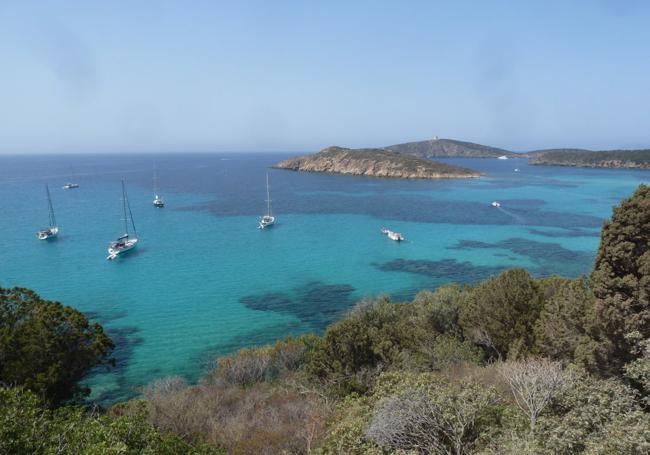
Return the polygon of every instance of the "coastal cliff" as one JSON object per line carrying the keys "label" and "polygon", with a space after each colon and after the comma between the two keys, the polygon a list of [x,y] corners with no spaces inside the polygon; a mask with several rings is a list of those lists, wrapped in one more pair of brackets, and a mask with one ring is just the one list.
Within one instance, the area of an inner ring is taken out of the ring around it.
{"label": "coastal cliff", "polygon": [[329,147],[316,154],[291,158],[283,161],[274,166],[275,168],[310,172],[320,172],[364,176],[407,179],[433,179],[472,178],[479,177],[481,173],[468,169],[428,160],[410,155],[406,155],[384,149],[351,149],[339,147]]}

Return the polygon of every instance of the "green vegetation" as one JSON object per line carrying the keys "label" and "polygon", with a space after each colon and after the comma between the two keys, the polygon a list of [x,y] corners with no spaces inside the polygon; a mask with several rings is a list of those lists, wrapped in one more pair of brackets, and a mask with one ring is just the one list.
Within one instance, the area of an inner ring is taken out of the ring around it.
{"label": "green vegetation", "polygon": [[650,149],[630,150],[621,150],[593,151],[581,149],[552,149],[529,152],[530,160],[530,164],[587,167],[630,168],[635,168],[650,169]]}
{"label": "green vegetation", "polygon": [[64,407],[53,410],[49,409],[31,392],[16,388],[12,389],[0,388],[0,453],[16,455],[47,454],[97,454],[118,455],[163,454],[167,455],[196,454],[223,454],[224,452],[214,447],[203,444],[188,444],[175,435],[162,433],[148,423],[144,405],[134,406],[130,413],[120,416],[104,416],[77,407]]}
{"label": "green vegetation", "polygon": [[0,389],[0,449],[13,453],[54,453],[63,442],[63,453],[189,453],[268,454],[349,454],[353,455],[422,454],[486,455],[581,454],[650,454],[650,269],[650,187],[642,186],[616,209],[604,229],[592,276],[575,279],[556,277],[537,279],[517,268],[472,287],[451,285],[419,293],[411,302],[393,303],[386,296],[360,302],[346,317],[330,326],[322,336],[308,335],[278,341],[275,345],[243,350],[220,359],[216,368],[197,385],[190,385],[180,378],[161,379],[143,389],[141,399],[115,406],[101,417],[78,408],[45,409],[32,393],[17,389]]}
{"label": "green vegetation", "polygon": [[519,156],[518,154],[502,149],[469,142],[447,139],[433,139],[392,145],[384,148],[397,152],[405,154],[413,155],[424,158],[448,157],[487,158],[495,158],[501,156]]}
{"label": "green vegetation", "polygon": [[0,287],[0,383],[10,385],[20,385],[36,393],[52,404],[59,404],[67,400],[87,394],[88,390],[79,387],[78,382],[89,370],[104,361],[113,348],[113,344],[99,324],[90,324],[85,316],[76,310],[56,302],[41,299],[37,294],[30,290],[21,288],[5,289]]}

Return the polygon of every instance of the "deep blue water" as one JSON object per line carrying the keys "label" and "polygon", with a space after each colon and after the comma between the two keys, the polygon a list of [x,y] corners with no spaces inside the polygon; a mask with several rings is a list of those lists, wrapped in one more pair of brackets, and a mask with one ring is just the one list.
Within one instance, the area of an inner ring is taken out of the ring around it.
{"label": "deep blue water", "polygon": [[[266,231],[257,230],[257,218],[265,210],[265,171],[288,154],[169,154],[165,155],[92,155],[0,157],[0,230],[5,240],[0,256],[0,286],[29,286],[45,297],[76,307],[102,323],[117,342],[117,367],[108,372],[97,372],[87,379],[95,399],[107,403],[134,395],[138,387],[160,376],[182,375],[193,381],[209,368],[215,356],[254,344],[270,342],[285,335],[321,331],[362,297],[388,293],[396,299],[409,299],[419,290],[450,282],[476,282],[509,267],[527,267],[533,274],[576,276],[589,271],[598,245],[599,228],[613,206],[650,178],[649,172],[528,166],[524,160],[467,159],[445,160],[485,172],[485,178],[449,181],[406,181],[269,170],[277,225]],[[128,257],[113,262],[105,261],[107,243],[122,233],[120,179],[125,176],[140,241],[138,249]],[[34,234],[48,222],[44,185],[49,182],[61,236],[55,242],[38,241]],[[154,157],[167,207],[158,210],[152,206],[151,182]],[[398,245],[379,233],[382,225],[401,232],[409,241]],[[69,178],[71,164],[81,188],[67,191],[60,188]],[[500,210],[489,206],[494,199],[503,202]]]}

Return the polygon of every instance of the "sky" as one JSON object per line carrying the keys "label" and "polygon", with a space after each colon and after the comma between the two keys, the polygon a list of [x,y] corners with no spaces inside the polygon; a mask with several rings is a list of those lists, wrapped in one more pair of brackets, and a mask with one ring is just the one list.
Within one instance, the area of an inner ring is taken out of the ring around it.
{"label": "sky", "polygon": [[460,139],[519,151],[556,147],[578,147],[598,149],[650,147],[650,2],[629,0],[553,1],[284,1],[56,1],[0,0],[0,154],[84,152],[315,151],[330,145],[372,147],[438,137]]}

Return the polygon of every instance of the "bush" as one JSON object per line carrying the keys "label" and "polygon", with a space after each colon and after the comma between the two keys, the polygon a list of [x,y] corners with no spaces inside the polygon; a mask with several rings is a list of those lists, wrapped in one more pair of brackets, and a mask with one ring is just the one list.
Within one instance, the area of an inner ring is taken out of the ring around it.
{"label": "bush", "polygon": [[304,335],[297,338],[287,338],[278,342],[274,345],[240,350],[233,354],[219,358],[217,367],[211,377],[221,383],[232,385],[249,386],[258,382],[271,381],[287,373],[301,369],[305,362],[306,353],[319,339],[312,335]]}
{"label": "bush", "polygon": [[430,375],[405,376],[403,382],[395,382],[395,377],[389,379],[390,384],[386,390],[395,389],[393,393],[378,401],[374,408],[371,422],[367,430],[367,438],[379,445],[390,450],[401,450],[429,454],[460,454],[470,453],[474,448],[482,432],[496,419],[498,397],[493,389],[486,389],[477,380],[467,379],[454,384]]}
{"label": "bush", "polygon": [[161,454],[166,455],[179,454],[225,454],[221,451],[202,444],[190,445],[173,435],[160,433],[146,421],[146,414],[142,407],[136,408],[132,414],[114,418],[89,414],[83,408],[64,407],[54,410],[46,409],[43,403],[31,391],[1,388],[0,393],[0,453],[7,454],[108,454],[120,455]]}
{"label": "bush", "polygon": [[404,351],[416,352],[423,340],[432,336],[421,324],[414,323],[417,319],[414,314],[413,306],[408,304],[393,304],[386,297],[375,300],[363,300],[342,320],[328,327],[322,340],[309,355],[307,371],[311,377],[329,383],[333,389],[344,395],[353,392],[365,392],[371,384],[372,379],[381,371],[401,361]]}
{"label": "bush", "polygon": [[533,329],[542,307],[543,293],[538,283],[524,269],[512,269],[475,287],[469,294],[460,314],[460,323],[467,338],[484,347],[491,357],[499,359],[526,354],[534,345]]}
{"label": "bush", "polygon": [[585,279],[572,280],[557,278],[550,280],[545,280],[546,295],[540,317],[535,325],[536,351],[545,356],[568,363],[575,361],[579,346],[588,341],[587,327],[590,314],[593,304],[593,296]]}
{"label": "bush", "polygon": [[256,383],[245,388],[236,385],[214,384],[207,383],[196,386],[187,386],[176,378],[156,382],[144,390],[144,396],[151,422],[157,427],[178,435],[188,442],[203,441],[227,448],[229,454],[252,454],[305,453],[316,445],[324,431],[325,420],[328,416],[328,405],[313,394],[281,384]]}
{"label": "bush", "polygon": [[50,301],[44,300],[31,290],[21,288],[5,289],[0,287],[0,382],[6,385],[21,386],[33,391],[50,403],[56,405],[77,396],[88,394],[89,390],[80,388],[77,383],[91,368],[105,361],[114,346],[99,324],[90,324],[85,316],[75,309]]}

